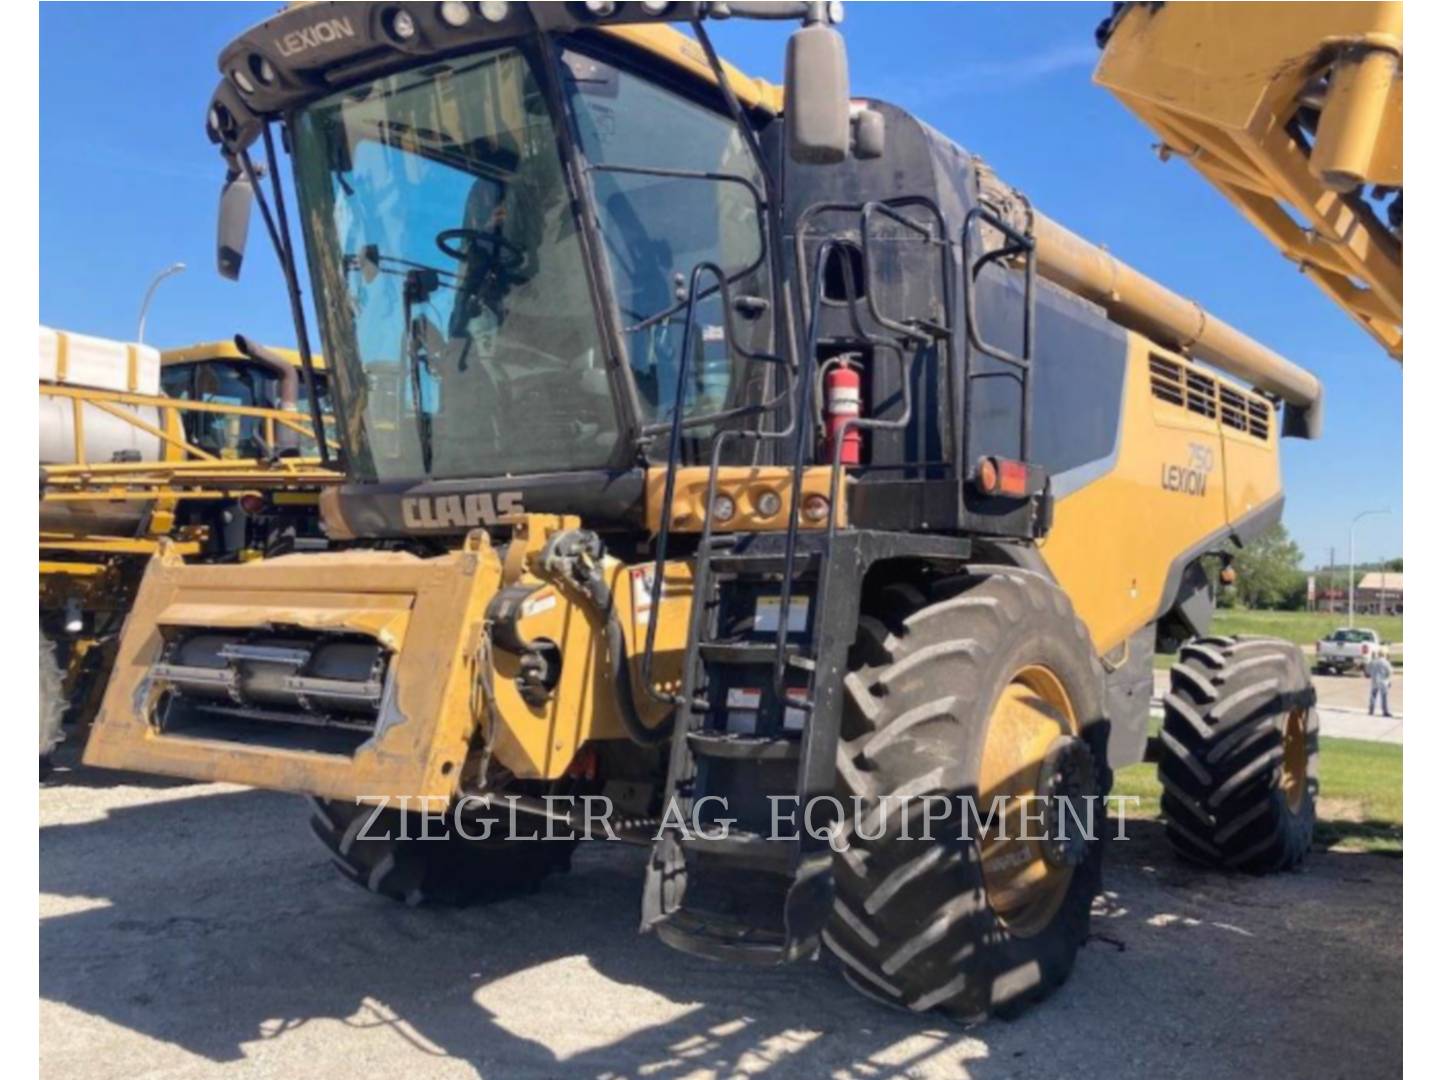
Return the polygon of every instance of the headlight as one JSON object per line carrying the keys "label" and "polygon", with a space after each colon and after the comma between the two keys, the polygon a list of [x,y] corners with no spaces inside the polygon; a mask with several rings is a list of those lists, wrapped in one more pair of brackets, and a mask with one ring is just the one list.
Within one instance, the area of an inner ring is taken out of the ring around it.
{"label": "headlight", "polygon": [[460,0],[445,0],[439,6],[439,18],[447,25],[453,28],[459,28],[464,26],[470,21],[471,13],[469,4]]}

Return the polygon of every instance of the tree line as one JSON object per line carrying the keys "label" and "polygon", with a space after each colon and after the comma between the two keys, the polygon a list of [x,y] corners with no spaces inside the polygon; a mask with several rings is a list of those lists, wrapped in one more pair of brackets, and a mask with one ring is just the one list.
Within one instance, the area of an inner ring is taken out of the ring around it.
{"label": "tree line", "polygon": [[[1307,603],[1309,573],[1314,572],[1319,587],[1328,587],[1329,567],[1307,572],[1303,567],[1303,553],[1282,524],[1278,523],[1238,551],[1231,564],[1236,573],[1235,585],[1218,590],[1218,606],[1284,610],[1303,610]],[[1364,572],[1384,570],[1403,574],[1403,557],[1384,561],[1355,565],[1357,583]],[[1339,563],[1334,569],[1336,587],[1345,588],[1348,584],[1348,565]],[[1217,583],[1218,566],[1211,566],[1212,585]]]}

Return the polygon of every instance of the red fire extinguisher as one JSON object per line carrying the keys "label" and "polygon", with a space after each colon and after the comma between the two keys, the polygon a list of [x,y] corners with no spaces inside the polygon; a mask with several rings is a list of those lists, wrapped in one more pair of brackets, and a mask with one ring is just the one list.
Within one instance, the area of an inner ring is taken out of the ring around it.
{"label": "red fire extinguisher", "polygon": [[839,462],[840,466],[858,466],[861,462],[862,437],[860,431],[852,426],[841,435],[841,431],[847,421],[862,416],[861,374],[850,356],[840,356],[828,366],[824,376],[824,415],[826,435],[825,458],[827,462],[834,460],[835,440],[841,439]]}

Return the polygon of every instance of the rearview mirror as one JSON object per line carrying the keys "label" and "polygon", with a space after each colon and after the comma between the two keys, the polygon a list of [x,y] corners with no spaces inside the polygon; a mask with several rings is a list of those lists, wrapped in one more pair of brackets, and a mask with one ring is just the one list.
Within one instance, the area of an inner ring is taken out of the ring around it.
{"label": "rearview mirror", "polygon": [[229,280],[238,280],[244,256],[254,195],[253,187],[245,175],[235,175],[227,179],[220,198],[217,234],[217,267],[221,276]]}
{"label": "rearview mirror", "polygon": [[787,47],[784,98],[785,127],[790,158],[800,164],[836,164],[846,159],[850,143],[851,125],[848,68],[844,39],[829,23],[815,22],[796,31],[789,40]]}

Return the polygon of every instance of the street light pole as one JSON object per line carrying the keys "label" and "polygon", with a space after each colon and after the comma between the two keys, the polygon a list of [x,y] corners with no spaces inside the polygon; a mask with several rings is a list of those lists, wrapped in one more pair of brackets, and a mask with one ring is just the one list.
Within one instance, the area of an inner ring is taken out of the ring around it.
{"label": "street light pole", "polygon": [[168,278],[184,271],[187,265],[183,262],[176,262],[158,273],[151,281],[144,295],[139,314],[136,340],[139,344],[144,342],[145,328],[148,311],[155,292],[161,282]]}
{"label": "street light pole", "polygon": [[1359,521],[1368,516],[1388,515],[1391,511],[1388,509],[1368,510],[1356,515],[1352,520],[1350,529],[1349,572],[1348,607],[1347,628],[1354,628],[1355,561],[1355,529]]}

